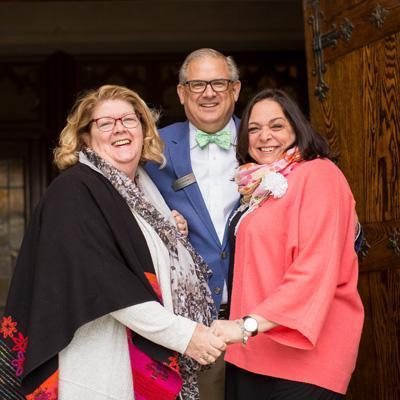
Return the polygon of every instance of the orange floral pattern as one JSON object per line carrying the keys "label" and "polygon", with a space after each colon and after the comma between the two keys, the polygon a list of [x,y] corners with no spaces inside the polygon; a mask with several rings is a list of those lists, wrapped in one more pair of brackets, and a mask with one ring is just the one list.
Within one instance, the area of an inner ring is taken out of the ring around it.
{"label": "orange floral pattern", "polygon": [[7,316],[9,317],[4,316],[2,319],[0,331],[3,335],[4,339],[8,337],[12,338],[17,331],[17,322],[12,321],[12,316]]}
{"label": "orange floral pattern", "polygon": [[160,289],[157,277],[154,273],[146,272],[145,271],[145,275],[148,281],[151,285],[153,289],[160,301],[162,301],[162,296],[161,289]]}
{"label": "orange floral pattern", "polygon": [[178,360],[178,356],[177,354],[173,354],[175,355],[169,357],[168,360],[169,361],[164,364],[167,366],[171,369],[175,371],[176,373],[180,374],[180,370]]}
{"label": "orange floral pattern", "polygon": [[28,400],[58,400],[58,380],[59,374],[58,370],[53,374],[45,381],[31,394],[25,397]]}
{"label": "orange floral pattern", "polygon": [[[8,343],[6,343],[9,358],[7,361],[15,370],[15,377],[19,378],[24,372],[25,355],[28,345],[28,336],[24,336],[24,334],[17,329],[17,322],[13,320],[12,316],[4,316],[1,321],[0,328],[0,332],[5,340],[6,338]],[[56,371],[32,393],[26,396],[27,400],[58,400],[58,371]]]}

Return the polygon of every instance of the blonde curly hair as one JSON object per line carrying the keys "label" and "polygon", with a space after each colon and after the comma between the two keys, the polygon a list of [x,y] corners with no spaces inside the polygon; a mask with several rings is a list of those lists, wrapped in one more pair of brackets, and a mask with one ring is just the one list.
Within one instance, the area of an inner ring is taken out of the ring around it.
{"label": "blonde curly hair", "polygon": [[162,165],[166,162],[163,153],[164,145],[157,131],[156,125],[159,115],[158,113],[150,109],[137,93],[123,86],[111,85],[105,85],[93,90],[87,91],[77,99],[67,119],[67,123],[60,134],[58,146],[54,150],[54,162],[60,170],[66,169],[76,164],[79,158],[78,153],[85,145],[84,136],[90,134],[90,129],[93,111],[100,102],[107,100],[122,100],[131,104],[140,117],[143,134],[143,148],[140,160],[142,164],[148,161],[153,161]]}

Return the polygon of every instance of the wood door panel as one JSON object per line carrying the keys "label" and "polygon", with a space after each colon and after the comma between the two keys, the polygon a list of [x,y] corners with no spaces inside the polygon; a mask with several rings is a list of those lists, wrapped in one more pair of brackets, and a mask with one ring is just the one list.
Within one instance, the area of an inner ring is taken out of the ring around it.
{"label": "wood door panel", "polygon": [[379,394],[376,399],[385,399],[398,400],[400,396],[399,378],[400,374],[399,343],[400,326],[399,322],[400,296],[400,270],[388,270],[369,274],[370,289],[374,296],[374,301],[371,302],[374,340],[375,348],[378,361],[373,364],[368,364],[368,368],[374,367],[377,382],[385,383],[378,385]]}
{"label": "wood door panel", "polygon": [[369,222],[396,219],[400,219],[400,119],[399,115],[400,105],[400,33],[388,37],[363,48],[364,61],[363,65],[364,71],[363,76],[365,83],[364,106],[363,113],[365,117],[366,169],[365,174],[369,179],[366,194],[366,205],[367,214],[365,219]]}
{"label": "wood door panel", "polygon": [[[326,135],[331,145],[339,154],[339,165],[349,181],[357,203],[357,212],[364,228],[366,238],[370,247],[367,255],[360,264],[359,289],[365,309],[365,322],[357,365],[346,398],[358,400],[400,400],[400,170],[400,0],[379,1],[389,11],[380,29],[373,25],[367,17],[378,6],[375,1],[303,0],[311,120],[320,132]],[[345,18],[356,24],[348,44],[340,37],[335,48],[321,48],[319,44],[324,43],[318,33],[323,34],[332,29],[332,24],[340,25]],[[311,14],[315,24],[308,24]],[[321,96],[321,88],[326,90]],[[323,21],[317,20],[323,15]]]}
{"label": "wood door panel", "polygon": [[[331,145],[339,155],[339,165],[344,172],[355,195],[357,203],[357,211],[361,219],[368,222],[400,218],[400,145],[399,141],[400,123],[399,113],[400,107],[400,49],[398,45],[400,41],[400,34],[395,34],[365,48],[357,50],[338,59],[330,64],[324,76],[330,87],[330,93],[340,93],[340,96],[334,96],[321,103],[315,97],[310,100],[311,109],[318,109],[318,112],[312,113],[312,119],[315,126],[327,136]],[[387,199],[381,202],[377,199]]]}
{"label": "wood door panel", "polygon": [[400,221],[391,221],[389,222],[385,222],[363,223],[363,228],[370,248],[367,255],[360,265],[360,272],[363,273],[377,271],[387,269],[400,269],[400,254],[397,255],[390,240],[396,230],[398,233],[398,246],[400,251]]}
{"label": "wood door panel", "polygon": [[[400,271],[380,271],[361,275],[359,280],[360,294],[363,300],[366,318],[363,332],[358,360],[358,366],[363,364],[364,368],[358,368],[353,378],[345,399],[358,400],[398,400],[400,396],[400,389],[398,385],[399,369],[400,362],[399,357],[399,333],[400,328],[398,310],[400,306]],[[376,384],[380,382],[385,382],[385,384]],[[396,319],[397,324],[393,323]]]}
{"label": "wood door panel", "polygon": [[371,300],[369,278],[368,274],[361,274],[358,283],[360,295],[363,302],[365,314],[365,321],[361,340],[360,349],[368,349],[368,351],[359,351],[357,365],[368,365],[368,368],[357,368],[357,373],[353,375],[349,389],[345,400],[356,400],[379,399],[378,394],[378,385],[366,385],[365,382],[374,382],[376,379],[376,372],[377,366],[376,360],[378,359],[374,336],[374,322],[372,319],[372,302]]}
{"label": "wood door panel", "polygon": [[346,28],[346,23],[350,23],[351,27],[349,33],[350,37],[345,40],[343,36],[339,36],[336,46],[326,47],[324,54],[325,61],[329,61],[382,38],[399,30],[398,21],[400,17],[400,4],[399,0],[385,0],[377,2],[373,0],[361,1],[354,2],[325,0],[320,2],[320,6],[324,13],[321,23],[321,32],[329,32],[336,28],[339,30]]}
{"label": "wood door panel", "polygon": [[[339,166],[345,174],[354,194],[357,204],[357,211],[359,216],[364,222],[366,217],[365,198],[368,187],[367,183],[364,179],[360,179],[360,171],[364,171],[366,167],[364,158],[365,148],[363,129],[363,122],[365,117],[361,111],[363,105],[362,101],[363,81],[360,75],[360,67],[358,62],[361,50],[358,50],[334,61],[334,68],[329,67],[324,76],[330,87],[330,92],[335,93],[340,90],[340,96],[336,97],[331,96],[321,104],[315,96],[310,97],[311,118],[314,126],[327,137],[331,146],[339,157]],[[309,82],[309,93],[313,92],[313,82]],[[355,80],[353,76],[359,76]]]}
{"label": "wood door panel", "polygon": [[353,8],[364,2],[364,0],[337,0],[333,1],[328,1],[324,3],[323,4],[323,11],[325,15],[325,18],[329,17],[331,20],[334,16],[342,14],[344,9],[345,10],[349,8]]}

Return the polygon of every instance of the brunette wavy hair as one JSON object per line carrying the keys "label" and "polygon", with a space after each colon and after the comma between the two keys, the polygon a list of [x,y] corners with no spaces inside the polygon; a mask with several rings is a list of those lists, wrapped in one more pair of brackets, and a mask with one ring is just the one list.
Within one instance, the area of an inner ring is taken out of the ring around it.
{"label": "brunette wavy hair", "polygon": [[249,162],[255,162],[248,152],[249,143],[248,134],[248,123],[253,107],[259,102],[266,99],[273,100],[281,106],[284,114],[294,131],[296,138],[294,143],[289,147],[298,146],[301,155],[304,160],[312,160],[318,157],[327,158],[333,161],[337,159],[336,155],[331,152],[329,145],[326,139],[314,129],[302,112],[296,102],[289,97],[283,90],[268,88],[260,92],[253,97],[247,105],[243,113],[241,122],[238,133],[238,139],[236,151],[236,156],[240,166]]}

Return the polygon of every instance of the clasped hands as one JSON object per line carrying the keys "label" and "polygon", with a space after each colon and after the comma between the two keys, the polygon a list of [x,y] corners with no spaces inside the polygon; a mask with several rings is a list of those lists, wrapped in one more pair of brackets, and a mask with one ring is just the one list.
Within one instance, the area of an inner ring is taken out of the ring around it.
{"label": "clasped hands", "polygon": [[217,320],[212,323],[210,328],[198,323],[193,335],[184,354],[192,358],[202,365],[214,363],[219,356],[225,351],[227,344],[241,342],[243,337],[243,331],[239,324],[235,321]]}

